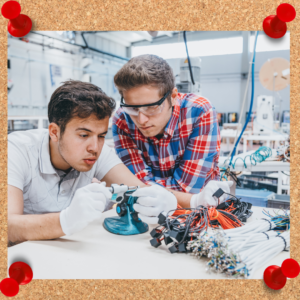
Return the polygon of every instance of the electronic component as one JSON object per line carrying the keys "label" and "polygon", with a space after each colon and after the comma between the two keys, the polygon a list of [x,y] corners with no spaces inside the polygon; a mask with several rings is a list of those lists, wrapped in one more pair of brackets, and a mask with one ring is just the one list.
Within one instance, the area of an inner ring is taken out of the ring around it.
{"label": "electronic component", "polygon": [[161,245],[161,243],[159,239],[155,238],[151,240],[150,241],[151,245],[156,248]]}
{"label": "electronic component", "polygon": [[[138,198],[131,195],[139,187],[131,187],[124,185],[113,184],[108,188],[113,194],[112,201],[117,203],[116,210],[118,216],[114,217],[106,218],[103,223],[104,228],[110,232],[115,234],[124,235],[129,235],[140,234],[148,231],[149,227],[148,224],[144,223],[139,219],[138,214],[134,209],[133,206],[136,202]],[[157,236],[153,230],[151,233],[156,236]]]}
{"label": "electronic component", "polygon": [[178,252],[178,247],[177,249],[176,245],[171,245],[173,246],[169,247],[169,251],[172,253]]}
{"label": "electronic component", "polygon": [[220,187],[212,196],[217,198],[218,199],[218,204],[221,204],[219,202],[220,202],[219,198],[225,193]]}
{"label": "electronic component", "polygon": [[165,245],[167,245],[173,242],[173,241],[170,236],[168,232],[165,232],[164,235],[164,239]]}
{"label": "electronic component", "polygon": [[166,214],[163,212],[161,212],[158,217],[158,224],[163,225],[166,221]]}
{"label": "electronic component", "polygon": [[157,237],[161,236],[161,232],[159,230],[155,229],[153,229],[150,233],[150,235],[154,238],[159,238]]}

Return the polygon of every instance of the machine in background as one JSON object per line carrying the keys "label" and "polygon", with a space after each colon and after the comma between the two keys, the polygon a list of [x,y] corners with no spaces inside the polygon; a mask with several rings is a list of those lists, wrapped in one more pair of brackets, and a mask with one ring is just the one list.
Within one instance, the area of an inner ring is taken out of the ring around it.
{"label": "machine in background", "polygon": [[280,58],[273,58],[267,60],[260,69],[259,76],[259,80],[263,87],[272,92],[272,96],[266,96],[262,95],[258,96],[257,101],[256,118],[254,121],[254,129],[255,133],[268,134],[274,133],[274,131],[279,131],[279,126],[281,122],[281,132],[289,133],[289,111],[282,111],[282,102],[283,100],[278,92],[288,87],[290,83],[290,63],[286,59]]}
{"label": "machine in background", "polygon": [[182,59],[180,62],[180,72],[179,76],[180,82],[176,84],[176,85],[178,92],[183,93],[191,93],[200,94],[200,81],[201,63],[201,59],[198,57],[192,57],[190,58],[191,66],[191,70],[193,74],[194,82],[196,84],[193,84],[191,79],[188,61],[188,59]]}
{"label": "machine in background", "polygon": [[281,127],[283,132],[289,134],[290,132],[290,111],[288,110],[286,110],[282,112],[282,114]]}
{"label": "machine in background", "polygon": [[273,132],[274,122],[274,116],[273,118],[274,113],[273,98],[272,96],[268,96],[260,95],[257,99],[256,119],[254,121],[254,125],[253,123],[255,133],[266,134],[270,134]]}

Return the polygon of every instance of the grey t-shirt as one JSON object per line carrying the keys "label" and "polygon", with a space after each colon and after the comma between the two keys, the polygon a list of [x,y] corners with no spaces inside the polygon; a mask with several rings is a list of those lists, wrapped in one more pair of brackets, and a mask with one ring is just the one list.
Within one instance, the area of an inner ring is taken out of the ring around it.
{"label": "grey t-shirt", "polygon": [[[8,185],[15,186],[23,191],[24,207],[24,214],[39,214],[55,212],[59,212],[69,206],[76,190],[91,183],[93,178],[100,180],[104,177],[106,173],[116,165],[122,163],[114,151],[106,145],[103,146],[102,151],[97,161],[89,172],[82,172],[72,169],[64,175],[60,169],[57,173],[50,160],[49,143],[49,134],[48,129],[35,129],[33,130],[15,132],[8,135]],[[107,203],[106,209],[110,207],[112,202]]]}

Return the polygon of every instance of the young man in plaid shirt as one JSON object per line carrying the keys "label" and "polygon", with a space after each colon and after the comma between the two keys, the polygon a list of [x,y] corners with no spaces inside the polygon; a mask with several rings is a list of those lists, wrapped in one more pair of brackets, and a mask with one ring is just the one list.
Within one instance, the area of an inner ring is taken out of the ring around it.
{"label": "young man in plaid shirt", "polygon": [[[123,162],[138,179],[157,188],[161,185],[173,193],[182,207],[195,207],[199,205],[212,206],[217,206],[216,199],[211,195],[220,188],[229,193],[232,182],[220,182],[218,163],[221,139],[215,109],[207,99],[193,94],[186,94],[178,93],[175,84],[175,79],[171,68],[164,59],[153,55],[142,55],[133,58],[121,68],[113,79],[122,97],[121,102],[121,107],[116,113],[113,119],[113,131],[115,147],[117,153]],[[141,217],[151,216],[151,209],[156,206],[157,200],[153,200],[150,195],[146,195],[147,189],[139,189],[139,196],[144,197],[148,201],[139,201],[135,208],[140,213]]]}

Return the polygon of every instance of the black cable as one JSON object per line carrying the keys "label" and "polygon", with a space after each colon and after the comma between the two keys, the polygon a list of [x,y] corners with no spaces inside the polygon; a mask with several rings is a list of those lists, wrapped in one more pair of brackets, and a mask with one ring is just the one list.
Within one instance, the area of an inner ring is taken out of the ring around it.
{"label": "black cable", "polygon": [[285,238],[279,235],[280,236],[276,236],[276,237],[282,238],[284,242],[284,247],[283,251],[286,250],[287,244]]}
{"label": "black cable", "polygon": [[238,217],[239,220],[246,212],[248,208],[248,206],[246,202],[241,202],[240,200],[240,204],[239,207],[238,207],[233,211],[231,213]]}
{"label": "black cable", "polygon": [[268,240],[269,240],[269,237],[267,233],[263,232],[262,233],[266,235]]}
{"label": "black cable", "polygon": [[78,44],[76,43],[72,43],[68,41],[62,40],[58,38],[53,37],[43,34],[39,32],[31,31],[30,33],[43,36],[48,38],[60,41],[60,42],[68,44],[73,46],[80,47],[83,49],[88,49],[92,51],[96,52],[113,57],[122,60],[129,61],[129,58],[124,57],[113,54],[93,47],[91,47],[87,44],[85,39],[83,35],[84,34],[89,33],[93,33],[91,32],[81,32],[81,34],[85,43],[85,45]]}
{"label": "black cable", "polygon": [[270,224],[270,228],[267,230],[271,230],[272,228],[272,224],[270,220],[263,218],[261,219],[266,221]]}
{"label": "black cable", "polygon": [[190,58],[188,52],[187,42],[186,37],[186,31],[183,31],[183,36],[186,49],[187,56],[189,68],[191,79],[191,80],[193,84],[194,86],[195,84],[192,71],[191,66]]}

